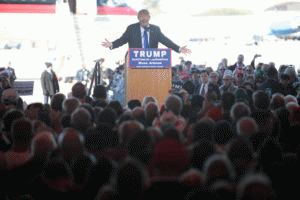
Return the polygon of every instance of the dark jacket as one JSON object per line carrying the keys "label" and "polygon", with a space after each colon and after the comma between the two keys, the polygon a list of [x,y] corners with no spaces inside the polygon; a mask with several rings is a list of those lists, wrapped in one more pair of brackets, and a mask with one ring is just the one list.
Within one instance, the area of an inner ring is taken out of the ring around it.
{"label": "dark jacket", "polygon": [[282,87],[280,83],[276,80],[272,79],[267,79],[266,81],[262,83],[262,85],[257,89],[259,90],[266,91],[269,87],[271,90],[271,94],[273,95],[275,93],[282,93]]}
{"label": "dark jacket", "polygon": [[15,72],[15,70],[13,68],[9,67],[8,68],[8,69],[10,73],[10,80],[12,87],[14,83],[17,78]]}
{"label": "dark jacket", "polygon": [[56,75],[54,71],[52,71],[52,75],[46,70],[44,70],[41,76],[41,84],[44,96],[52,96],[57,93],[59,92],[59,86],[58,81]]}
{"label": "dark jacket", "polygon": [[[142,48],[142,40],[140,27],[140,23],[136,23],[128,26],[124,34],[118,39],[113,42],[112,43],[112,49],[117,48],[127,43],[129,44],[129,48]],[[169,48],[170,48],[179,53],[179,51],[180,47],[174,43],[163,34],[158,26],[150,24],[150,31],[149,48],[158,48],[158,43],[161,43]]]}
{"label": "dark jacket", "polygon": [[[214,91],[216,94],[219,101],[221,98],[221,94],[218,86],[215,85],[211,83],[209,83],[208,86],[208,91]],[[200,90],[202,86],[202,84],[200,84],[199,87],[195,88],[195,93],[193,94],[199,94],[200,92]]]}

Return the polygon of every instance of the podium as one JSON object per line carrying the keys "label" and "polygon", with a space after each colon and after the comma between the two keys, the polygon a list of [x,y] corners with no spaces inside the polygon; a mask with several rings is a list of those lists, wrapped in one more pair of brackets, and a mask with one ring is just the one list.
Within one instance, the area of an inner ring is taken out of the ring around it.
{"label": "podium", "polygon": [[124,89],[125,95],[125,104],[126,106],[129,100],[137,99],[143,102],[144,97],[149,96],[155,97],[158,102],[159,107],[164,104],[166,99],[169,94],[168,92],[172,87],[172,78],[171,55],[171,49],[129,49],[125,57]]}

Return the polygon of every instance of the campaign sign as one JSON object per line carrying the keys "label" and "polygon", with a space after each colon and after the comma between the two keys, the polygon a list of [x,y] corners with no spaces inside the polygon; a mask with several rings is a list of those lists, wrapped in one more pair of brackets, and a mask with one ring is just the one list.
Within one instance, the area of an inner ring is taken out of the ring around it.
{"label": "campaign sign", "polygon": [[29,96],[33,95],[34,83],[34,81],[15,81],[14,84],[14,88],[20,96]]}
{"label": "campaign sign", "polygon": [[151,48],[147,49],[129,49],[129,67],[135,69],[163,69],[170,68],[171,66],[171,50],[169,49],[160,49]]}

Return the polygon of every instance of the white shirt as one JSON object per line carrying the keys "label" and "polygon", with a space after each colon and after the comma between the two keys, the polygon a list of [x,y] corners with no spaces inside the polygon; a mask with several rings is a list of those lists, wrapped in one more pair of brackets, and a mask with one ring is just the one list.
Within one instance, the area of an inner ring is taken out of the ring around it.
{"label": "white shirt", "polygon": [[[142,44],[142,48],[144,48],[144,38],[143,40],[144,32],[145,28],[141,26],[140,27],[141,32]],[[150,43],[150,31],[147,32],[148,40],[148,46]],[[150,27],[149,23],[147,27],[150,28]]]}
{"label": "white shirt", "polygon": [[200,95],[201,93],[204,88],[204,96],[207,92],[208,88],[208,83],[206,84],[202,84],[202,86],[199,92]]}

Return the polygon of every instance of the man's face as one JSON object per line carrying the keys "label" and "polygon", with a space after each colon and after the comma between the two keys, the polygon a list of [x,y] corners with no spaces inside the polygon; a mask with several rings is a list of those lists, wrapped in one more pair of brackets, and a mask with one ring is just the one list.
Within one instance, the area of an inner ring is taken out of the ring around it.
{"label": "man's face", "polygon": [[138,18],[139,19],[139,23],[140,23],[142,27],[147,27],[149,23],[150,19],[150,17],[148,13],[146,12],[141,12]]}
{"label": "man's face", "polygon": [[208,82],[208,76],[207,72],[202,72],[204,73],[200,73],[202,74],[200,75],[202,83],[207,84]]}
{"label": "man's face", "polygon": [[250,67],[246,67],[245,72],[247,74],[251,74],[252,73],[252,69]]}
{"label": "man's face", "polygon": [[232,78],[229,76],[224,76],[223,81],[223,82],[225,86],[229,86],[232,82]]}
{"label": "man's face", "polygon": [[10,67],[11,67],[11,61],[9,61],[7,66]]}
{"label": "man's face", "polygon": [[213,84],[217,84],[218,80],[218,75],[213,73],[210,75],[210,82],[215,83]]}
{"label": "man's face", "polygon": [[244,56],[243,55],[239,55],[238,58],[238,63],[243,63],[244,59]]}
{"label": "man's face", "polygon": [[193,73],[195,74],[192,74],[192,77],[193,81],[199,83],[199,75],[197,73]]}

